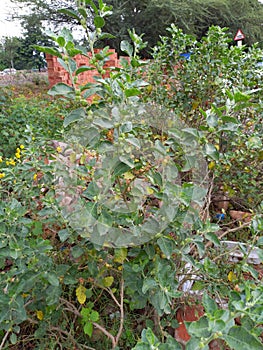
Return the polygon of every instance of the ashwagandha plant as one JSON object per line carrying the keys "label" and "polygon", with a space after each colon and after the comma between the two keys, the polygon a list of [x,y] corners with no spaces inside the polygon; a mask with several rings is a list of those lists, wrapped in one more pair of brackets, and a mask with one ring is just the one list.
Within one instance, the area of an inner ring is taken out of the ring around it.
{"label": "ashwagandha plant", "polygon": [[[36,223],[35,216],[24,209],[20,198],[2,203],[1,215],[2,245],[0,252],[2,258],[3,272],[0,325],[4,336],[1,346],[18,343],[21,327],[25,321],[33,328],[35,340],[41,343],[47,334],[54,346],[100,349],[103,340],[107,349],[127,348],[124,336],[125,321],[137,310],[144,310],[141,339],[135,339],[128,347],[137,349],[188,349],[207,348],[212,340],[221,339],[233,349],[246,349],[251,344],[257,349],[263,348],[259,336],[262,320],[260,294],[262,290],[257,271],[247,263],[248,254],[245,250],[240,263],[229,263],[228,254],[218,237],[219,225],[203,218],[211,190],[209,170],[205,160],[212,161],[218,157],[218,151],[205,129],[191,124],[187,125],[174,106],[165,105],[166,99],[156,101],[151,95],[152,83],[147,80],[148,63],[140,60],[139,51],[144,45],[141,37],[130,30],[131,42],[121,42],[122,50],[129,56],[129,60],[122,60],[120,68],[110,70],[106,79],[104,65],[110,53],[106,47],[99,54],[93,50],[95,41],[106,35],[102,31],[105,19],[112,9],[100,0],[98,7],[91,1],[85,0],[79,7],[77,12],[63,10],[84,25],[91,12],[94,16],[94,33],[87,32],[92,66],[78,68],[74,59],[76,54],[86,54],[86,50],[75,45],[70,30],[64,29],[58,34],[50,34],[57,47],[39,49],[57,56],[61,65],[67,70],[72,78],[71,86],[59,83],[50,89],[50,94],[78,102],[78,108],[70,112],[64,119],[64,142],[56,143],[56,150],[49,153],[48,171],[51,188],[39,198],[42,206]],[[171,319],[175,319],[179,303],[190,295],[200,297],[205,310],[201,320],[186,324],[192,339],[184,345],[168,335]],[[258,214],[250,225],[254,246],[262,247],[262,218]],[[231,104],[225,107],[229,114],[222,122],[228,132],[233,122],[233,133],[237,129],[233,114],[240,101],[235,94]],[[78,86],[76,76],[89,69],[96,69],[99,74],[94,83]],[[57,227],[52,225],[53,237],[45,239],[40,224],[57,219]],[[209,113],[203,108],[203,116],[209,120]],[[249,272],[252,282],[244,279]],[[96,94],[90,104],[86,99]],[[10,268],[6,268],[6,259],[10,260]],[[234,324],[238,316],[241,325]],[[214,35],[221,30],[213,28]],[[211,40],[210,47],[217,44]],[[132,326],[135,332],[137,324]]]}

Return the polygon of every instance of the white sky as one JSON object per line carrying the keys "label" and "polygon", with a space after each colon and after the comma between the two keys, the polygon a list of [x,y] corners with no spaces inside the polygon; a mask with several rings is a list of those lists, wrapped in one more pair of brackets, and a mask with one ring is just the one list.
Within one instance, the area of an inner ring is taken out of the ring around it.
{"label": "white sky", "polygon": [[11,22],[6,20],[6,18],[12,14],[13,8],[16,6],[13,4],[8,0],[0,0],[0,37],[7,36],[11,37],[14,36],[21,36],[21,27],[19,23],[20,22],[15,21]]}
{"label": "white sky", "polygon": [[[21,31],[21,27],[19,23],[19,22],[14,21],[12,22],[6,21],[6,18],[12,14],[12,9],[16,6],[9,1],[11,0],[0,0],[0,38],[4,36],[10,36],[10,37],[14,36],[18,36],[18,37],[22,36]],[[259,0],[259,2],[263,3],[263,0]]]}

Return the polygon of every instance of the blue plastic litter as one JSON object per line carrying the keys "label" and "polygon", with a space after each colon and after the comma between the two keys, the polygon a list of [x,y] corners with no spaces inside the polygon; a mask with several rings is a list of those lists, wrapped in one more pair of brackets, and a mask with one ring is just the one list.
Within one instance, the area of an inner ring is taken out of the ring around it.
{"label": "blue plastic litter", "polygon": [[219,213],[218,215],[217,213],[215,217],[219,220],[224,220],[225,218],[225,214],[223,213]]}

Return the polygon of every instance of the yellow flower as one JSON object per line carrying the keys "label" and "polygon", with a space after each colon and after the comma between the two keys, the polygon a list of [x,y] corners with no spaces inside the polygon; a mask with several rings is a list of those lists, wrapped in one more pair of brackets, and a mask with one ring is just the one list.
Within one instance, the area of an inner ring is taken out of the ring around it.
{"label": "yellow flower", "polygon": [[58,153],[61,153],[62,151],[62,149],[59,145],[56,149]]}
{"label": "yellow flower", "polygon": [[15,161],[11,158],[9,161],[9,164],[15,166],[16,165]]}
{"label": "yellow flower", "polygon": [[5,173],[0,173],[0,179],[4,177],[5,177]]}
{"label": "yellow flower", "polygon": [[20,153],[16,152],[18,153],[15,153],[15,157],[18,159],[22,157],[21,156]]}
{"label": "yellow flower", "polygon": [[8,166],[10,164],[9,161],[6,161],[6,165]]}
{"label": "yellow flower", "polygon": [[37,176],[36,172],[33,176],[33,180],[36,181],[37,180]]}
{"label": "yellow flower", "polygon": [[36,313],[36,315],[39,320],[43,320],[44,316],[43,312],[41,310],[37,310]]}
{"label": "yellow flower", "polygon": [[17,148],[16,151],[18,153],[20,153],[20,148]]}
{"label": "yellow flower", "polygon": [[2,156],[0,156],[0,163],[3,161]]}
{"label": "yellow flower", "polygon": [[20,147],[20,149],[24,149],[25,148],[24,145],[21,144]]}

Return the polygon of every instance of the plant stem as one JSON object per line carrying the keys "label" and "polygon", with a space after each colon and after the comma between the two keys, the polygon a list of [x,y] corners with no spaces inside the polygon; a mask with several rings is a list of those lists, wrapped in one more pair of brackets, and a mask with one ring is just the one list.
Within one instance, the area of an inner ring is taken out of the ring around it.
{"label": "plant stem", "polygon": [[2,340],[1,344],[0,345],[0,350],[4,348],[3,347],[10,333],[10,331],[7,331],[5,335]]}

